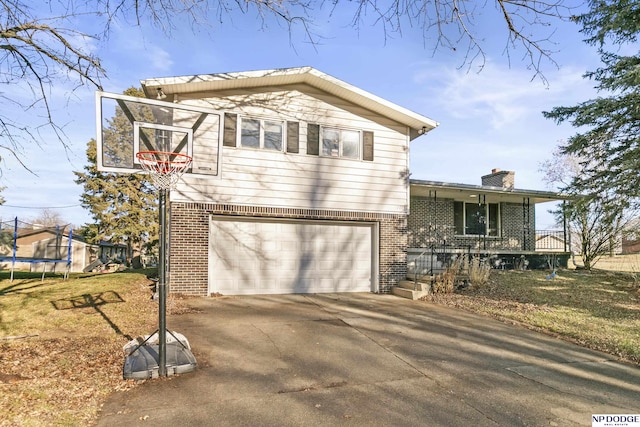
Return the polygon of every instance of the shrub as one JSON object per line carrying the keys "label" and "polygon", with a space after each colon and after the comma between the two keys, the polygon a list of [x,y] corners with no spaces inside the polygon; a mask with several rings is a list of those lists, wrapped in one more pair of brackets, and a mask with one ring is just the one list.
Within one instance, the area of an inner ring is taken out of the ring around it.
{"label": "shrub", "polygon": [[444,272],[435,277],[432,287],[432,292],[435,294],[454,293],[459,274],[466,264],[466,256],[461,256],[453,260],[451,264],[446,268]]}
{"label": "shrub", "polygon": [[469,265],[469,280],[471,284],[477,287],[481,287],[485,285],[488,281],[490,276],[491,270],[490,264],[488,263],[486,259],[482,259],[476,255],[472,259]]}

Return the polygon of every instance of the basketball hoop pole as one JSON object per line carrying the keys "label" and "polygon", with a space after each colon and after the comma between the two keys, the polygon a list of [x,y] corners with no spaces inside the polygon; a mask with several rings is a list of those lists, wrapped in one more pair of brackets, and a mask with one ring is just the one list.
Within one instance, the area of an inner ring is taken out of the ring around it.
{"label": "basketball hoop pole", "polygon": [[190,156],[181,153],[162,151],[140,151],[135,155],[142,169],[149,172],[154,185],[159,191],[159,256],[157,292],[158,298],[158,376],[167,376],[166,335],[166,309],[167,289],[166,276],[168,231],[167,220],[167,212],[168,200],[171,188],[175,188],[179,179],[191,166],[192,160]]}
{"label": "basketball hoop pole", "polygon": [[159,354],[158,365],[159,370],[158,375],[162,377],[167,376],[166,359],[166,300],[167,296],[166,283],[166,244],[167,240],[166,213],[166,201],[168,193],[168,189],[159,189],[159,226],[160,224],[159,237],[160,242],[159,249],[158,286],[159,307],[158,335],[159,343],[158,350]]}

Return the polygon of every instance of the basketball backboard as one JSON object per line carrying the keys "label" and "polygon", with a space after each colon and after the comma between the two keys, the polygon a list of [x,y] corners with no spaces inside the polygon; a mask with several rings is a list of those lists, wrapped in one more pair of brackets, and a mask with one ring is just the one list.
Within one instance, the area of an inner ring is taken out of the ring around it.
{"label": "basketball backboard", "polygon": [[98,170],[106,172],[134,173],[143,171],[136,155],[141,151],[158,151],[178,153],[192,157],[193,161],[187,173],[218,176],[220,166],[223,129],[223,112],[200,107],[97,91],[96,96],[96,114],[97,136],[96,141]]}

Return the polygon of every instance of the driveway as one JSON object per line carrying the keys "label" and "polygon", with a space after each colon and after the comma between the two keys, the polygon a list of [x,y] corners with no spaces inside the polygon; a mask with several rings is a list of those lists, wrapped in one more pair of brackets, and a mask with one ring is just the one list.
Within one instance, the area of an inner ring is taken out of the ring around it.
{"label": "driveway", "polygon": [[367,293],[205,298],[187,301],[197,312],[168,317],[168,327],[187,336],[200,365],[195,372],[148,382],[132,390],[113,394],[103,408],[98,426],[130,426],[139,424],[197,426],[323,426],[327,425],[388,426],[591,426],[591,414],[640,414],[640,368],[615,362],[611,356],[579,347],[554,338],[465,312],[423,302]]}

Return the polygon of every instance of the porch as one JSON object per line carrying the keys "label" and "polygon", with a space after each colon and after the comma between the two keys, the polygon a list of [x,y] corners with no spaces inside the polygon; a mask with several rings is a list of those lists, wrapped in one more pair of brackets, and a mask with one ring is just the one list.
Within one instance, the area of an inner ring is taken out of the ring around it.
{"label": "porch", "polygon": [[570,245],[566,231],[561,229],[549,230],[536,230],[535,205],[566,200],[565,196],[557,193],[532,190],[514,189],[514,173],[493,169],[492,174],[482,177],[482,185],[473,185],[411,180],[410,212],[407,223],[408,239],[407,261],[409,274],[430,275],[443,271],[452,261],[465,254],[468,260],[478,256],[493,268],[506,269],[545,269],[566,266],[570,255]]}
{"label": "porch", "polygon": [[[466,261],[476,257],[489,264],[490,268],[506,270],[515,269],[521,270],[534,269],[544,269],[567,268],[570,255],[567,245],[563,240],[562,245],[557,239],[549,240],[544,238],[551,233],[556,236],[563,236],[564,232],[560,230],[536,230],[537,243],[535,250],[526,250],[506,249],[495,241],[490,245],[455,245],[443,243],[439,245],[435,244],[422,248],[407,248],[407,269],[409,277],[422,276],[430,276],[442,273],[456,260],[461,257],[466,257]],[[544,245],[547,240],[553,244]],[[488,247],[493,245],[495,249]]]}

